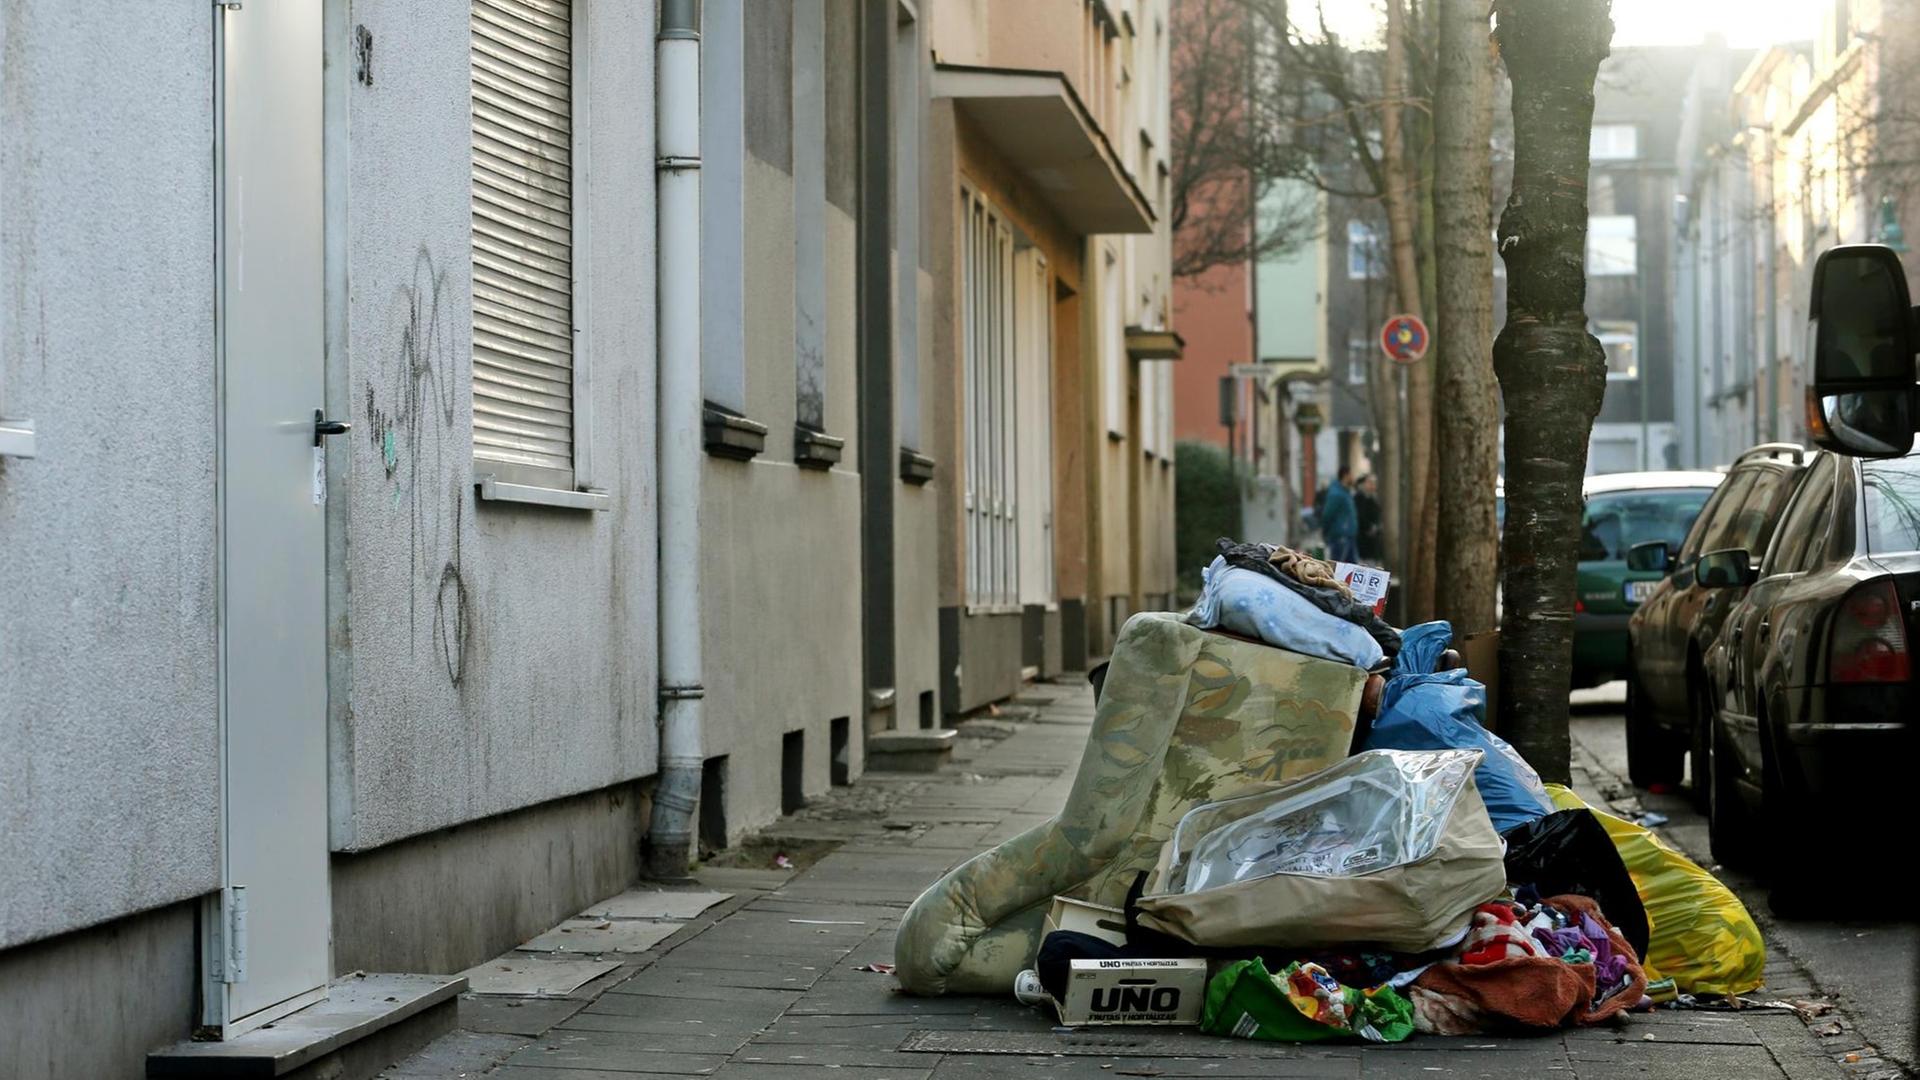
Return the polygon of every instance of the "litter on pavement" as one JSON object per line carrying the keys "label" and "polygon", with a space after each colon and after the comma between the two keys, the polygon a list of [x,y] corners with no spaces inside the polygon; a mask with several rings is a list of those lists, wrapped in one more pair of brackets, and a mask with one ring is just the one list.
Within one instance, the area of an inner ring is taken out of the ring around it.
{"label": "litter on pavement", "polygon": [[1546,785],[1523,757],[1486,728],[1486,687],[1460,663],[1444,621],[1395,631],[1349,586],[1359,568],[1335,566],[1290,550],[1221,539],[1197,605],[1182,617],[1146,613],[1130,618],[1093,681],[1097,712],[1080,773],[1062,814],[963,863],[917,899],[902,922],[895,950],[901,987],[912,994],[1005,994],[1058,1015],[1063,1030],[1102,1024],[1189,1025],[1220,1036],[1287,1042],[1404,1040],[1417,1035],[1478,1035],[1612,1023],[1633,1012],[1717,999],[1730,1008],[1789,1009],[1816,1016],[1821,1002],[1741,1002],[1759,984],[1766,955],[1758,927],[1731,890],[1648,831],[1665,817],[1644,813],[1634,822],[1588,806],[1566,788]]}

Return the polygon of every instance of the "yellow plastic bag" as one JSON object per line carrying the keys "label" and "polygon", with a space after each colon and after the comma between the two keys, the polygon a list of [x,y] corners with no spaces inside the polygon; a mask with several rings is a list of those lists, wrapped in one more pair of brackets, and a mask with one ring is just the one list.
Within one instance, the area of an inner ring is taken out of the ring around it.
{"label": "yellow plastic bag", "polygon": [[1614,843],[1641,897],[1652,930],[1647,955],[1642,959],[1649,981],[1671,977],[1684,992],[1723,995],[1748,993],[1762,986],[1766,956],[1764,940],[1756,923],[1735,894],[1709,872],[1684,856],[1645,828],[1589,806],[1570,790],[1557,784],[1546,787],[1557,809],[1588,809],[1599,820]]}

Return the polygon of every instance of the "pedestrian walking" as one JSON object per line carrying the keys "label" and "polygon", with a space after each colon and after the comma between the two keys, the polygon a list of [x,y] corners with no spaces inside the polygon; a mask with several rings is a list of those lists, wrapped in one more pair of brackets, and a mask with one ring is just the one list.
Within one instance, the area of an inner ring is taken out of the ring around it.
{"label": "pedestrian walking", "polygon": [[1351,468],[1342,466],[1335,480],[1327,489],[1320,515],[1323,535],[1327,543],[1328,557],[1335,561],[1358,562],[1357,533],[1358,524],[1354,497],[1351,489],[1352,479]]}
{"label": "pedestrian walking", "polygon": [[1356,520],[1356,544],[1360,562],[1376,565],[1384,558],[1383,531],[1380,506],[1377,494],[1377,481],[1371,473],[1358,479],[1354,497]]}

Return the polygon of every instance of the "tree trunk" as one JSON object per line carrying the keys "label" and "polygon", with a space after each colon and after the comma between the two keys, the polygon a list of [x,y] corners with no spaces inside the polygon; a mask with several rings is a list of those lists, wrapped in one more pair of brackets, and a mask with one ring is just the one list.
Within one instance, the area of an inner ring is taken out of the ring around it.
{"label": "tree trunk", "polygon": [[1434,106],[1435,149],[1435,255],[1438,289],[1435,317],[1435,357],[1438,374],[1436,459],[1444,466],[1438,470],[1436,557],[1436,610],[1461,637],[1493,629],[1499,566],[1495,492],[1498,475],[1499,395],[1492,362],[1491,140],[1494,75],[1487,0],[1438,0],[1439,64]]}
{"label": "tree trunk", "polygon": [[1598,66],[1608,53],[1612,29],[1609,0],[1496,0],[1496,39],[1512,85],[1515,150],[1513,189],[1500,223],[1499,248],[1508,268],[1508,319],[1494,346],[1494,365],[1506,404],[1507,512],[1501,664],[1500,728],[1546,781],[1570,780],[1569,709],[1572,631],[1583,479],[1591,430],[1606,388],[1603,348],[1587,331],[1584,311],[1589,141]]}
{"label": "tree trunk", "polygon": [[[1424,315],[1416,245],[1414,203],[1416,180],[1409,158],[1402,113],[1407,92],[1407,39],[1401,0],[1386,0],[1387,24],[1382,123],[1382,196],[1388,221],[1391,276],[1398,314]],[[1410,366],[1407,375],[1407,418],[1403,451],[1407,465],[1406,495],[1401,516],[1404,551],[1399,569],[1404,577],[1406,621],[1423,621],[1431,615],[1433,591],[1431,548],[1422,549],[1422,508],[1426,503],[1432,464],[1432,365],[1424,360]]]}

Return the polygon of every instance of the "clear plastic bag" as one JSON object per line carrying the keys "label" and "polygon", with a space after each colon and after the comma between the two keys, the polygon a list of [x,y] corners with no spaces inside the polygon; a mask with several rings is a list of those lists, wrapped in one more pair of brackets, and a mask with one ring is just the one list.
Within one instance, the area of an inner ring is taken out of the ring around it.
{"label": "clear plastic bag", "polygon": [[1275,789],[1193,808],[1180,820],[1171,839],[1175,857],[1163,888],[1170,892],[1191,892],[1277,874],[1353,877],[1418,861],[1433,853],[1455,804],[1484,756],[1477,750],[1420,751],[1377,750],[1357,755],[1322,772]]}

